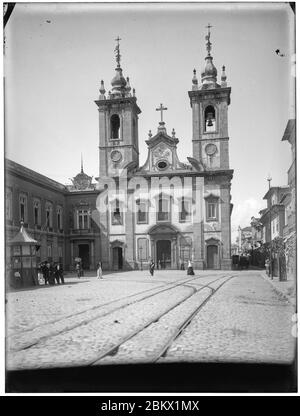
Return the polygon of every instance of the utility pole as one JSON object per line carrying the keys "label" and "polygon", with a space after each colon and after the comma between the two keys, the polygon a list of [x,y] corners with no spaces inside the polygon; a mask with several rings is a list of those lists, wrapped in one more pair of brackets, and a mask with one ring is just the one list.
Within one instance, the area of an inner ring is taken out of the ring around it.
{"label": "utility pole", "polygon": [[[269,268],[269,275],[272,281],[273,280],[273,276],[272,257],[272,220],[271,216],[272,206],[272,202],[270,199],[269,214],[269,219],[270,237],[270,247],[269,251],[270,255]],[[269,184],[269,192],[271,187],[271,181],[272,179],[269,173],[267,180]]]}

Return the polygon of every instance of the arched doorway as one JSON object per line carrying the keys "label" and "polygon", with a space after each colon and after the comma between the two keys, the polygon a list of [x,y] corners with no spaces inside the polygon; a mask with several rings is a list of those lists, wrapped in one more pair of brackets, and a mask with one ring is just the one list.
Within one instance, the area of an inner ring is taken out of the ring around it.
{"label": "arched doorway", "polygon": [[178,253],[177,242],[179,231],[177,228],[170,224],[156,224],[150,228],[148,232],[150,237],[151,245],[151,257],[155,263],[156,267],[162,266],[160,268],[173,269],[177,269],[178,259]]}
{"label": "arched doorway", "polygon": [[123,258],[122,247],[120,247],[116,246],[118,247],[113,247],[113,269],[116,270],[121,270],[123,267]]}
{"label": "arched doorway", "polygon": [[160,264],[162,269],[167,269],[171,268],[171,241],[169,240],[158,240],[156,243],[156,253],[157,263]]}
{"label": "arched doorway", "polygon": [[218,246],[216,245],[208,245],[207,248],[207,268],[210,269],[219,269],[219,259]]}

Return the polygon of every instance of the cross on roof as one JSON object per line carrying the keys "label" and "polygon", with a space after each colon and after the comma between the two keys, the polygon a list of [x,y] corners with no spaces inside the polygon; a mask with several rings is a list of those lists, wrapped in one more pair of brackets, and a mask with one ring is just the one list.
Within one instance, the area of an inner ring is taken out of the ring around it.
{"label": "cross on roof", "polygon": [[208,28],[208,32],[210,35],[210,28],[214,27],[210,25],[210,22],[207,27],[206,25],[206,28]]}
{"label": "cross on roof", "polygon": [[119,41],[122,39],[119,36],[114,40],[118,42],[115,49],[116,55],[116,60],[119,68],[120,64],[120,57],[121,59],[120,50],[120,46]]}
{"label": "cross on roof", "polygon": [[160,104],[160,107],[155,109],[157,110],[155,111],[160,111],[161,113],[161,123],[163,123],[163,111],[168,109],[162,105],[164,104]]}

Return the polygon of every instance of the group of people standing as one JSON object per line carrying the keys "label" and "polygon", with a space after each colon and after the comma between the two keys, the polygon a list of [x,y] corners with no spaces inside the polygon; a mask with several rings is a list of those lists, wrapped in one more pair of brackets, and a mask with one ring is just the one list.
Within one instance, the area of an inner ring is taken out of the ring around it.
{"label": "group of people standing", "polygon": [[[187,275],[193,275],[195,274],[193,268],[193,266],[191,260],[188,261],[187,271]],[[153,260],[151,258],[149,265],[149,269],[151,277],[152,276],[154,275],[155,264]],[[181,270],[184,270],[184,264],[182,268],[182,263],[181,262]]]}
{"label": "group of people standing", "polygon": [[52,263],[45,261],[40,264],[38,272],[39,277],[39,281],[40,285],[43,281],[45,285],[65,284],[64,283],[64,277],[63,268],[61,264],[59,263]]}

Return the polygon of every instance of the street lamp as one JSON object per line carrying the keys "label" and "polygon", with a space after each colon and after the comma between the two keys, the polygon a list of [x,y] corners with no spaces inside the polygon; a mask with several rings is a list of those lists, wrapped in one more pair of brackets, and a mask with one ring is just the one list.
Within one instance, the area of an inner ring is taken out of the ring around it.
{"label": "street lamp", "polygon": [[[272,222],[271,215],[272,205],[272,201],[270,201],[269,212],[269,220],[270,238],[270,247],[269,252],[270,252],[269,271],[269,275],[271,279],[273,279],[273,275],[272,258]],[[269,184],[269,191],[271,187],[271,181],[272,179],[269,173],[267,180]]]}

